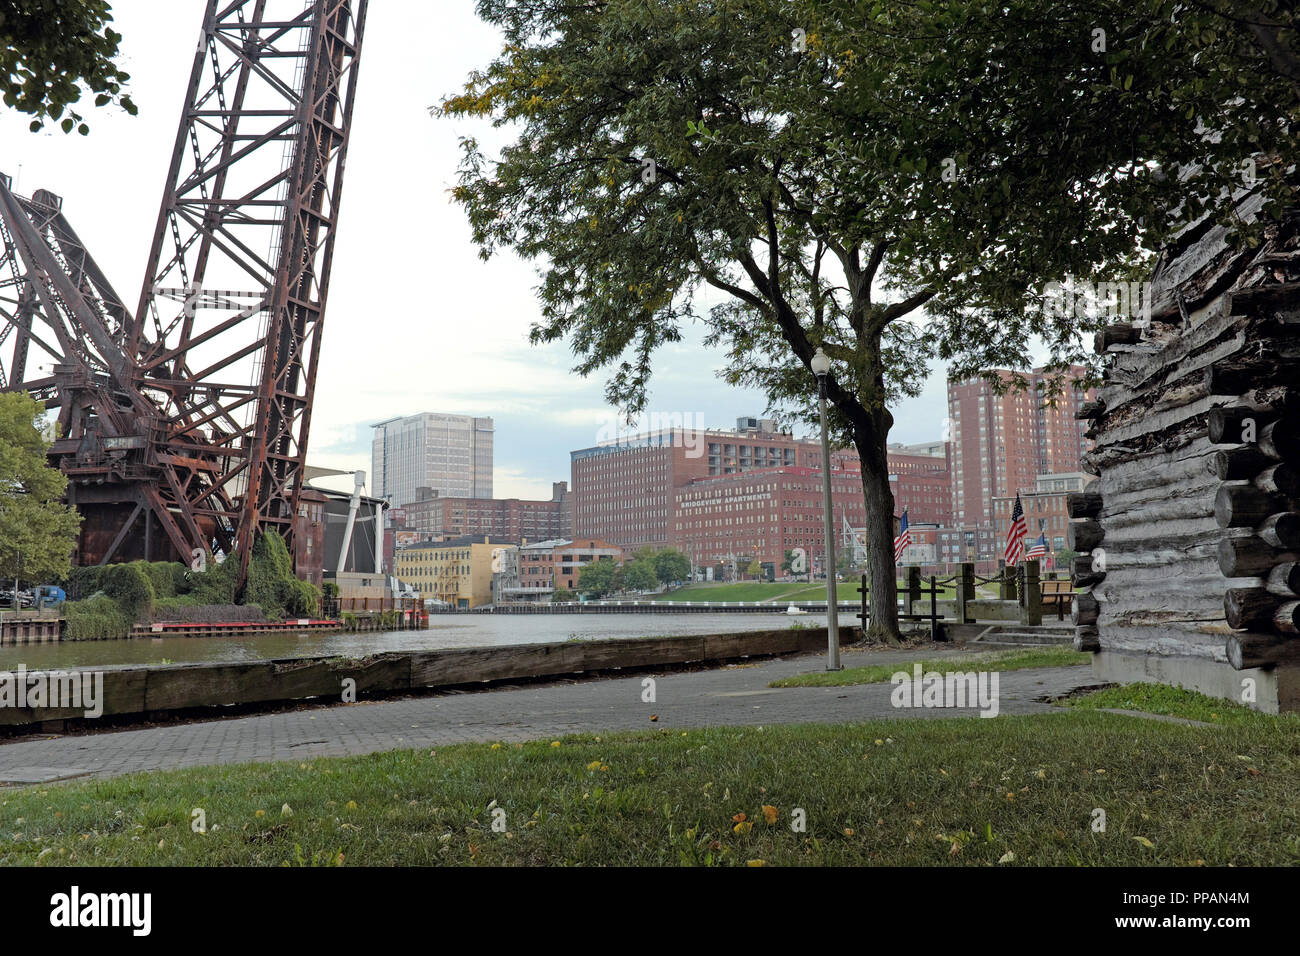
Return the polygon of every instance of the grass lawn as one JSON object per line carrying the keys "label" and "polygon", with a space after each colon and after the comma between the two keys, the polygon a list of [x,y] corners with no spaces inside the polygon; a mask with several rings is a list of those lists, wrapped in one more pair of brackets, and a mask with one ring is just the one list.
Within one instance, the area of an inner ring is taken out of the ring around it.
{"label": "grass lawn", "polygon": [[991,652],[959,656],[938,660],[924,660],[917,662],[872,665],[846,669],[836,672],[821,672],[802,674],[770,682],[770,687],[839,686],[886,682],[897,672],[904,671],[911,674],[916,663],[920,663],[923,671],[950,672],[991,671],[1005,671],[1034,668],[1082,665],[1090,662],[1091,653],[1077,652],[1067,646]]}
{"label": "grass lawn", "polygon": [[1094,710],[1105,708],[1136,710],[1149,713],[1180,717],[1223,726],[1248,727],[1269,726],[1285,728],[1292,733],[1300,733],[1300,714],[1292,713],[1279,716],[1267,715],[1230,701],[1209,697],[1180,688],[1150,683],[1137,683],[1097,691],[1087,696],[1066,701],[1067,705],[1075,708]]}
{"label": "grass lawn", "polygon": [[[815,725],[584,735],[522,744],[471,744],[357,757],[186,770],[0,792],[0,864],[163,865],[677,864],[1128,865],[1300,864],[1300,736],[1293,723],[1269,719],[1208,729],[1065,707],[1057,714],[989,719],[912,719],[832,726]],[[190,829],[196,807],[206,812],[207,833]],[[1106,810],[1106,832],[1093,832],[1094,810]],[[804,833],[791,831],[799,810],[807,824]]]}

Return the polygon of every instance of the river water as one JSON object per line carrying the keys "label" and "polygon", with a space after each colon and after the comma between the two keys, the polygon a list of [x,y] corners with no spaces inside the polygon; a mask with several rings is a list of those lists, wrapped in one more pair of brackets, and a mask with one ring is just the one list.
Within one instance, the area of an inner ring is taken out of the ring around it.
{"label": "river water", "polygon": [[168,636],[105,641],[77,641],[0,647],[0,671],[14,671],[22,664],[29,670],[95,666],[211,662],[228,662],[318,656],[359,657],[383,652],[555,642],[577,639],[600,639],[713,634],[779,629],[794,625],[826,629],[826,616],[812,613],[795,618],[778,612],[727,614],[628,614],[446,615],[432,616],[430,629],[360,633],[292,633],[234,637]]}

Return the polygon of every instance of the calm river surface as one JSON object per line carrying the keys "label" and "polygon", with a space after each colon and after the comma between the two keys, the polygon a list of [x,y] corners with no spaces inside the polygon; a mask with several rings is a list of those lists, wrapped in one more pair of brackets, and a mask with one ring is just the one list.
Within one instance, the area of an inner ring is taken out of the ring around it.
{"label": "calm river surface", "polygon": [[616,614],[460,615],[432,616],[430,629],[383,632],[275,634],[244,637],[158,637],[103,641],[80,641],[0,647],[0,671],[13,671],[21,664],[30,670],[113,665],[242,661],[314,656],[359,657],[382,652],[568,641],[572,639],[598,639],[726,633],[785,628],[797,622],[804,627],[826,627],[825,615],[810,614],[794,618],[781,613],[697,614]]}

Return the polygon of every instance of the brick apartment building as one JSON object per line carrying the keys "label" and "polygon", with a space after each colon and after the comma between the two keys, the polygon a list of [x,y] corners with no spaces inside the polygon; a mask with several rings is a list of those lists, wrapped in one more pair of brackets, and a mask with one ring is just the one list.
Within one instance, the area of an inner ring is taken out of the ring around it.
{"label": "brick apartment building", "polygon": [[[910,524],[933,524],[945,527],[951,525],[952,509],[952,490],[947,443],[940,442],[921,446],[890,445],[886,452],[891,480],[891,491],[895,498],[894,515],[901,516],[907,510]],[[917,450],[920,446],[928,449],[923,453]]]}
{"label": "brick apartment building", "polygon": [[[1066,372],[1068,381],[1061,395],[1053,399],[1044,399],[1050,377],[1040,369],[1021,374],[1029,383],[1027,390],[1012,390],[998,396],[990,383],[982,379],[948,382],[949,417],[952,434],[951,459],[952,502],[950,523],[956,528],[991,527],[994,519],[993,498],[1014,496],[1017,490],[1033,490],[1040,474],[1078,472],[1082,455],[1092,444],[1083,436],[1088,424],[1075,419],[1080,404],[1095,397],[1092,390],[1080,391],[1068,383],[1079,380],[1086,370],[1074,365]],[[1000,379],[1011,382],[1013,372],[998,369]]]}
{"label": "brick apartment building", "polygon": [[[821,469],[792,467],[756,470],[698,479],[674,491],[669,545],[683,551],[697,567],[735,566],[742,569],[752,561],[773,564],[778,575],[786,551],[803,547],[818,572],[824,565],[823,498]],[[852,528],[861,528],[866,519],[859,471],[832,471],[832,501],[837,536],[846,519]]]}
{"label": "brick apartment building", "polygon": [[557,589],[576,590],[581,567],[606,557],[621,565],[624,557],[623,550],[602,540],[588,538],[579,540],[557,539],[524,544],[515,549],[517,557],[513,556],[503,564],[509,568],[509,577],[501,579],[497,585],[498,599],[504,602],[544,601]]}
{"label": "brick apartment building", "polygon": [[452,537],[485,535],[518,543],[524,540],[545,540],[569,536],[572,504],[567,481],[553,482],[553,494],[550,500],[455,497],[443,497],[435,490],[425,487],[418,488],[416,500],[402,505],[392,517],[403,519],[402,530]]}
{"label": "brick apartment building", "polygon": [[[599,537],[628,550],[669,547],[673,540],[675,491],[695,480],[782,468],[821,469],[821,449],[817,440],[799,439],[778,430],[775,421],[742,417],[736,431],[673,429],[611,442],[571,452],[574,538]],[[857,468],[857,454],[851,450],[836,450],[832,456],[833,468]]]}

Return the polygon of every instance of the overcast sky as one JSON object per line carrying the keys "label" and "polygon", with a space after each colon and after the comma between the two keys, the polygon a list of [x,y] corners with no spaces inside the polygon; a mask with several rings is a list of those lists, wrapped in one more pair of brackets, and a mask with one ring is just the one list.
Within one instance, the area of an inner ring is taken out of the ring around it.
{"label": "overcast sky", "polygon": [[[370,471],[371,423],[427,410],[495,418],[495,494],[499,497],[550,497],[551,481],[569,479],[569,451],[594,444],[611,420],[600,375],[584,381],[570,372],[573,358],[566,344],[530,347],[527,330],[539,316],[534,265],[508,255],[479,260],[462,210],[449,201],[459,158],[458,138],[472,134],[488,145],[501,139],[484,124],[430,118],[426,110],[499,52],[499,36],[474,16],[472,0],[376,0],[370,3],[311,428],[308,461],[324,467]],[[0,108],[0,171],[14,176],[21,195],[44,187],[64,198],[64,212],[127,303],[137,302],[202,17],[205,0],[114,0],[115,29],[123,35],[121,65],[131,75],[130,92],[140,111],[133,118],[112,107],[89,112],[90,136],[27,132],[29,118]],[[696,324],[682,342],[659,352],[649,409],[660,414],[680,413],[711,427],[730,427],[739,415],[763,413],[761,393],[728,387],[717,378],[723,356],[702,346],[703,326]],[[946,409],[943,375],[933,373],[922,396],[895,409],[894,442],[917,442],[940,438]],[[350,478],[323,483],[351,491]]]}

